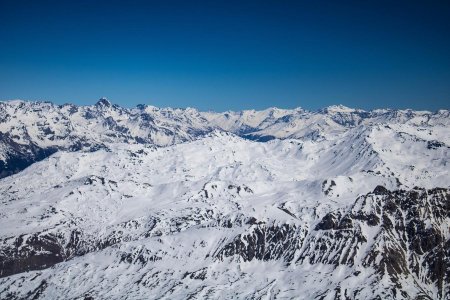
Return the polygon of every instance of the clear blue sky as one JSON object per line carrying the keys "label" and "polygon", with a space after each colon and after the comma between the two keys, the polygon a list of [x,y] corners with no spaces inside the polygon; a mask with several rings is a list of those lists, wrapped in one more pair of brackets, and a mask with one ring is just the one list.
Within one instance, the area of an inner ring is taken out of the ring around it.
{"label": "clear blue sky", "polygon": [[42,1],[0,0],[0,100],[13,99],[48,100],[60,103],[93,104],[99,97],[106,96],[114,103],[130,107],[142,102],[156,106],[191,107],[221,111],[230,109],[263,108],[274,106],[285,108],[299,107],[314,109],[334,104],[340,104],[367,109],[378,107],[408,108],[433,110],[450,107],[450,1],[203,1],[120,1],[110,0]]}

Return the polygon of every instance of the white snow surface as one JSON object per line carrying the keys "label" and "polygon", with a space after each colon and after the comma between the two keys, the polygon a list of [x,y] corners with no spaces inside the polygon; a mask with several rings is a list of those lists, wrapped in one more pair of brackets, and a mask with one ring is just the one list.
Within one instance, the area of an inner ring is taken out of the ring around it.
{"label": "white snow surface", "polygon": [[[298,239],[318,239],[321,232],[312,233],[319,221],[329,212],[350,210],[358,197],[370,193],[380,184],[389,190],[421,188],[450,188],[450,120],[448,111],[442,110],[435,113],[406,110],[377,110],[368,112],[336,105],[313,113],[302,109],[285,110],[272,108],[266,110],[216,113],[185,109],[158,108],[149,106],[127,109],[102,101],[93,106],[58,105],[17,100],[0,103],[0,132],[8,135],[18,144],[60,148],[58,152],[18,173],[0,180],[0,238],[4,244],[12,243],[14,237],[46,233],[60,235],[62,240],[68,241],[73,231],[79,231],[86,241],[110,240],[116,235],[118,241],[100,249],[90,249],[83,255],[69,253],[64,261],[42,270],[34,270],[0,278],[0,298],[40,297],[44,299],[83,299],[88,296],[105,299],[336,299],[337,290],[359,290],[357,299],[389,298],[410,299],[423,294],[438,298],[435,283],[417,285],[413,276],[406,276],[400,280],[405,294],[382,294],[395,285],[387,277],[379,278],[374,269],[364,263],[365,254],[372,248],[380,227],[360,226],[367,241],[361,245],[353,265],[335,265],[307,260],[297,261],[307,244],[296,250],[291,264],[282,259],[246,261],[237,255],[218,257],[219,250],[238,237],[262,226],[292,226]],[[87,151],[85,146],[75,150],[69,149],[75,139],[104,146],[97,151]],[[10,148],[0,143],[0,160],[9,156]],[[256,137],[275,138],[266,142],[252,141]],[[445,239],[450,239],[448,229],[442,228]],[[36,293],[44,281],[45,289]]]}

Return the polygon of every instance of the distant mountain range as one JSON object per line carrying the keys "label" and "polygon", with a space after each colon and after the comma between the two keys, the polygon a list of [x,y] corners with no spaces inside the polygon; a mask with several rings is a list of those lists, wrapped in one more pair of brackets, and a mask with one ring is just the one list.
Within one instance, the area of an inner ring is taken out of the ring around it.
{"label": "distant mountain range", "polygon": [[193,108],[177,109],[140,105],[129,110],[101,99],[93,106],[59,105],[46,102],[9,101],[0,104],[0,298],[5,299],[290,299],[450,299],[450,113],[447,109],[435,112],[387,109],[367,111],[334,105],[314,112],[299,108],[291,110],[272,108],[260,111],[201,112]]}
{"label": "distant mountain range", "polygon": [[395,110],[390,109],[367,111],[349,108],[341,105],[328,107],[315,112],[306,111],[300,108],[291,110],[271,108],[262,111],[248,110],[237,112],[230,111],[221,113],[211,112],[200,112],[192,108],[183,109],[161,108],[143,105],[130,109],[111,104],[107,99],[102,98],[94,106],[78,106],[70,104],[58,105],[48,102],[9,101],[0,103],[0,177],[7,176],[23,169],[35,161],[41,160],[59,150],[74,151],[88,151],[98,149],[110,143],[150,144],[158,146],[166,146],[194,140],[217,130],[229,132],[244,138],[259,141],[267,141],[275,138],[282,139],[322,140],[332,135],[340,135],[356,127],[370,127],[377,124],[387,124],[444,128],[444,133],[449,135],[450,112],[444,109],[434,113],[425,111]]}

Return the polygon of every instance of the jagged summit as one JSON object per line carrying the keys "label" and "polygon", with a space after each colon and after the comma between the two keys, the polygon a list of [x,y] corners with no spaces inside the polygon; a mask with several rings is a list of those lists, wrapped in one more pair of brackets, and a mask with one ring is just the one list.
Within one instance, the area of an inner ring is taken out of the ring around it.
{"label": "jagged summit", "polygon": [[98,107],[111,107],[112,105],[111,103],[107,98],[103,97],[101,98],[96,102],[95,106]]}

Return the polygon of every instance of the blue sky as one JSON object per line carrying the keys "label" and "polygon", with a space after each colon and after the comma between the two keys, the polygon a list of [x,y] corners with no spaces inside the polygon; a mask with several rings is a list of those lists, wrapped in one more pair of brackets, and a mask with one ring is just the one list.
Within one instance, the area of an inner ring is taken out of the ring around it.
{"label": "blue sky", "polygon": [[91,104],[103,96],[120,105],[133,107],[140,102],[157,106],[188,107],[217,111],[272,107],[316,109],[334,104],[342,104],[366,109],[388,107],[436,110],[450,107],[450,1],[203,1],[45,1],[0,0],[0,99],[50,100],[59,103]]}

